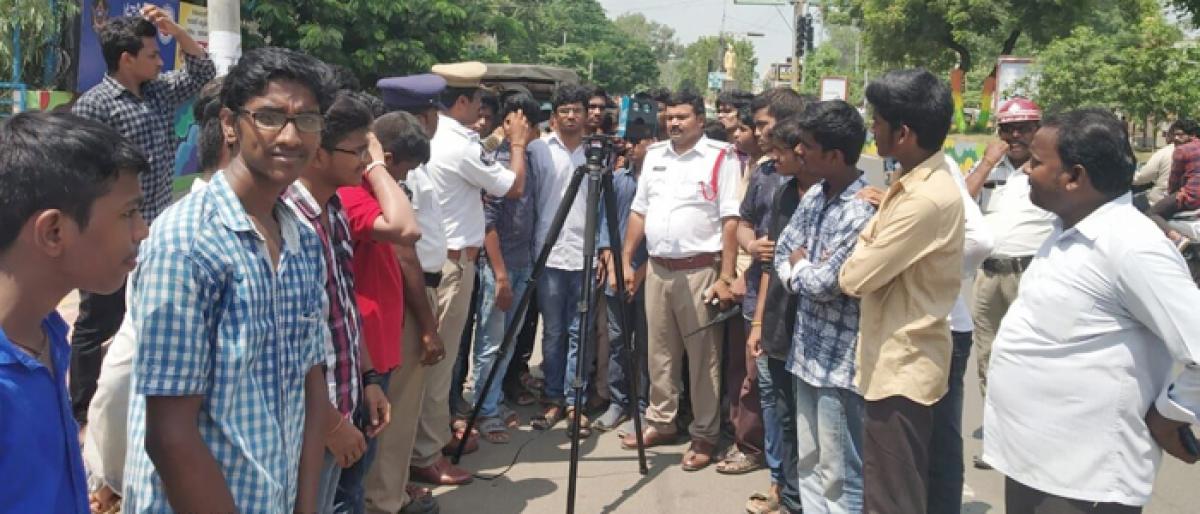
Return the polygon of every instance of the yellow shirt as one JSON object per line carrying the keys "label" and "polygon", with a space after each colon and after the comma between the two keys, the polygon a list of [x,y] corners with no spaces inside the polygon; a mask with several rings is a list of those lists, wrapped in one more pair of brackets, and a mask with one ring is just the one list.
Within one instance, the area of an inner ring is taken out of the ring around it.
{"label": "yellow shirt", "polygon": [[945,163],[944,154],[939,151],[894,182],[886,193],[877,213],[861,232],[857,246],[840,271],[839,281],[842,289],[849,295],[861,298],[860,327],[857,357],[856,385],[868,402],[898,395],[924,405],[932,405],[946,393],[952,349],[947,317],[953,306],[961,284],[965,223],[961,194]]}

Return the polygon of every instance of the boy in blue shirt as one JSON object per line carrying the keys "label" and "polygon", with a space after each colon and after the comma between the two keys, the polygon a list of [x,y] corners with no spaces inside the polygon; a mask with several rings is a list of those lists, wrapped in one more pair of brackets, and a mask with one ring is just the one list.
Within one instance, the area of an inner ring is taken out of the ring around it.
{"label": "boy in blue shirt", "polygon": [[147,226],[138,208],[142,198],[138,176],[149,168],[146,160],[133,145],[108,126],[70,114],[25,113],[12,116],[0,128],[0,219],[0,449],[0,497],[11,512],[89,513],[78,432],[65,382],[70,352],[65,321],[53,309],[73,289],[108,295],[118,290],[136,263],[137,244],[147,236]]}

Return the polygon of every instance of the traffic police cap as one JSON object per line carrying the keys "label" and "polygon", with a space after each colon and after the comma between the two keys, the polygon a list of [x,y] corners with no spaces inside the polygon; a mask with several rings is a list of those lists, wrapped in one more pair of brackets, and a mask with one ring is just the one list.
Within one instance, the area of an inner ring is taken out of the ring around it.
{"label": "traffic police cap", "polygon": [[487,71],[486,65],[480,62],[474,61],[449,64],[442,64],[434,65],[431,71],[445,79],[449,87],[460,88],[473,88],[482,86],[480,82]]}
{"label": "traffic police cap", "polygon": [[433,107],[444,109],[439,99],[440,95],[447,88],[447,81],[440,76],[430,73],[397,77],[389,77],[380,79],[377,84],[386,108],[391,109],[402,109],[406,110]]}

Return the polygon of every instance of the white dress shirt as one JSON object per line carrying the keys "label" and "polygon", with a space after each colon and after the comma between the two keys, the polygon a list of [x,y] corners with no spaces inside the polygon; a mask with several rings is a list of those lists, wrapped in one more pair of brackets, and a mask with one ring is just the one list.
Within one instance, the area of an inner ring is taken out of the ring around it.
{"label": "white dress shirt", "polygon": [[948,156],[946,156],[947,165],[962,194],[965,224],[963,264],[963,284],[949,317],[950,329],[955,332],[973,332],[974,326],[968,300],[977,270],[993,250],[994,240],[977,203],[970,195],[964,177],[955,161]]}
{"label": "white dress shirt", "polygon": [[[656,143],[648,149],[631,210],[645,216],[645,234],[648,252],[651,257],[683,258],[705,253],[713,253],[722,251],[722,219],[739,217],[738,185],[740,180],[740,164],[731,145],[703,137],[688,151],[678,155],[669,141]],[[717,190],[712,192],[712,178],[714,166],[722,149],[726,149],[723,160],[718,169]]]}
{"label": "white dress shirt", "polygon": [[[1152,401],[1166,418],[1195,423],[1200,404],[1200,330],[1195,313],[1200,296],[1179,253],[1149,219],[1132,207],[1129,193],[1097,209],[1073,228],[1063,230],[1059,223],[1022,276],[1019,295],[1001,324],[992,351],[984,416],[984,460],[1013,480],[1043,492],[1078,500],[1143,505],[1149,501],[1161,452],[1143,421]],[[1185,367],[1170,387],[1171,370],[1176,361]]]}
{"label": "white dress shirt", "polygon": [[1027,175],[1012,165],[1006,155],[989,175],[989,180],[1004,180],[1004,185],[999,185],[989,192],[986,188],[981,197],[985,218],[995,242],[991,257],[1002,258],[1028,257],[1034,254],[1042,244],[1053,229],[1054,215],[1034,205],[1030,199],[1030,188]]}
{"label": "white dress shirt", "polygon": [[[575,170],[586,162],[583,144],[572,150],[568,150],[557,133],[553,132],[531,143],[528,149],[532,161],[538,168],[533,175],[538,182],[534,199],[538,215],[534,247],[539,252],[546,239],[554,217],[562,201]],[[547,267],[562,270],[583,270],[583,245],[586,217],[586,198],[588,187],[586,177],[581,185],[547,261]]]}
{"label": "white dress shirt", "polygon": [[440,114],[438,128],[430,143],[431,156],[425,167],[428,172],[428,176],[440,202],[448,248],[457,249],[482,246],[485,228],[481,189],[495,196],[505,196],[515,181],[515,174],[500,164],[487,164],[481,159],[482,150],[478,134],[448,116]]}
{"label": "white dress shirt", "polygon": [[430,182],[427,167],[423,165],[410,171],[406,180],[401,182],[412,192],[411,203],[422,235],[415,246],[415,250],[420,261],[423,272],[430,273],[440,272],[447,258],[447,239],[441,207],[437,194]]}

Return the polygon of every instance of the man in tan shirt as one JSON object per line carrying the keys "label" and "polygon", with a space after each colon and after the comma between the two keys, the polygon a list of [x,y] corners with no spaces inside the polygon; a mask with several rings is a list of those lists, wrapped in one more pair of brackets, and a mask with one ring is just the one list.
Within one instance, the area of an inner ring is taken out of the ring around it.
{"label": "man in tan shirt", "polygon": [[885,194],[876,215],[861,232],[857,246],[841,270],[839,283],[846,294],[861,298],[860,337],[858,344],[856,386],[866,400],[863,459],[865,513],[870,514],[922,514],[926,513],[929,453],[934,404],[947,392],[952,345],[947,319],[960,287],[965,218],[961,196],[941,149],[950,125],[952,106],[948,87],[925,69],[895,70],[872,82],[865,93],[873,109],[873,133],[880,156],[896,158],[903,170]]}

